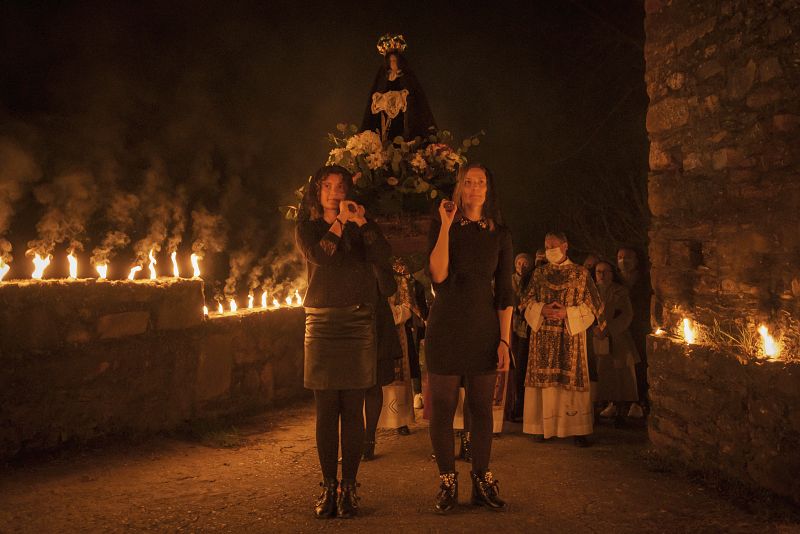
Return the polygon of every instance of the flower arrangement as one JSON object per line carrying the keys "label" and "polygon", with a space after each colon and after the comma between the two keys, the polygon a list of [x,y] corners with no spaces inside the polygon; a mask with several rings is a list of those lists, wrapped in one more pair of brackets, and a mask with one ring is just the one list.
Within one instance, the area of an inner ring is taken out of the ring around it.
{"label": "flower arrangement", "polygon": [[[359,132],[357,126],[339,123],[336,132],[327,135],[333,147],[328,154],[327,165],[339,165],[353,173],[354,189],[358,200],[372,215],[394,215],[404,212],[428,212],[431,203],[452,193],[458,168],[467,161],[465,155],[470,148],[479,144],[483,131],[465,139],[455,147],[452,133],[446,130],[432,132],[424,139],[419,137],[409,141],[399,137],[387,143],[382,143],[379,133],[372,131]],[[298,206],[284,206],[286,217],[290,219],[296,218]],[[295,192],[298,200],[302,198],[305,186]]]}

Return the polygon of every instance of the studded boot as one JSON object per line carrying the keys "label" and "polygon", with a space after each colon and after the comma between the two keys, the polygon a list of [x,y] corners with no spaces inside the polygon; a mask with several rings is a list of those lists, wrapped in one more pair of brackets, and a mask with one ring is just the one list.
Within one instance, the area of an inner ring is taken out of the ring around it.
{"label": "studded boot", "polygon": [[470,473],[472,481],[472,490],[471,503],[474,505],[482,506],[494,511],[505,511],[507,507],[506,502],[499,498],[499,492],[498,481],[494,479],[492,473],[488,471],[474,472]]}
{"label": "studded boot", "polygon": [[443,473],[439,475],[441,481],[439,493],[436,496],[434,509],[437,513],[444,514],[449,512],[457,506],[458,502],[458,484],[456,471],[449,473]]}
{"label": "studded boot", "polygon": [[326,478],[319,484],[323,489],[319,497],[315,503],[315,516],[319,519],[332,518],[336,517],[337,511],[337,498],[338,480],[334,478]]}
{"label": "studded boot", "polygon": [[350,518],[354,517],[358,514],[359,506],[358,502],[359,498],[356,491],[357,487],[361,485],[354,480],[348,479],[342,479],[340,489],[341,489],[337,504],[337,516],[340,518]]}

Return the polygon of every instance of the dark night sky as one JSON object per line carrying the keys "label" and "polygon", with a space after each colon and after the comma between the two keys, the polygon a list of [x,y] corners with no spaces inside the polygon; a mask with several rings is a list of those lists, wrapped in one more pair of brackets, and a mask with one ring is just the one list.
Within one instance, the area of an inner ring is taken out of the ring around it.
{"label": "dark night sky", "polygon": [[[255,209],[266,226],[274,224],[272,209],[325,160],[328,146],[324,136],[339,122],[360,123],[371,83],[381,59],[374,46],[378,36],[387,31],[404,33],[409,44],[406,56],[426,92],[439,126],[453,130],[459,138],[486,129],[485,141],[469,156],[492,167],[497,177],[503,209],[519,250],[539,247],[545,230],[555,225],[569,231],[576,215],[564,211],[576,195],[592,196],[599,175],[614,176],[632,172],[645,180],[647,147],[643,121],[647,101],[643,79],[643,10],[640,0],[486,2],[477,7],[456,3],[338,2],[323,6],[300,2],[140,2],[0,2],[0,134],[29,150],[43,171],[40,183],[77,166],[92,171],[101,195],[118,188],[138,192],[143,171],[157,158],[166,167],[166,190],[184,183],[191,199],[200,198],[211,209],[228,210],[232,218]],[[15,206],[9,237],[20,241],[42,212],[29,192]],[[229,194],[231,176],[238,176],[246,193]],[[106,231],[102,217],[93,217],[88,234]],[[23,254],[15,243],[15,257]]]}

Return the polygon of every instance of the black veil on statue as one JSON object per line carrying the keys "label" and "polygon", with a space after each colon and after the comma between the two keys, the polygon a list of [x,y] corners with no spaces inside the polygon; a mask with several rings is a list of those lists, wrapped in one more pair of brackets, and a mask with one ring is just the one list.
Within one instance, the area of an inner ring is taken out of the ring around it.
{"label": "black veil on statue", "polygon": [[[419,136],[425,139],[436,126],[435,121],[424,92],[402,53],[406,46],[402,35],[392,37],[387,34],[379,39],[378,50],[384,57],[384,62],[379,69],[370,91],[360,131],[375,131],[381,134],[382,140],[391,142],[398,136],[402,136],[405,140],[410,141]],[[391,74],[390,63],[392,55],[397,59],[398,74],[393,81],[389,79]],[[405,110],[401,109],[405,102]]]}

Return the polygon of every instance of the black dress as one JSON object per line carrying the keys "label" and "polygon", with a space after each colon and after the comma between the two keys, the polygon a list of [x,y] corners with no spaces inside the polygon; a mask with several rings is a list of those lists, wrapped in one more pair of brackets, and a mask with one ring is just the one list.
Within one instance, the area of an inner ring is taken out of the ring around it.
{"label": "black dress", "polygon": [[[426,359],[428,371],[435,374],[454,375],[490,374],[496,371],[500,329],[497,311],[513,306],[514,299],[512,283],[513,257],[511,234],[506,227],[498,226],[493,230],[465,219],[454,221],[450,229],[448,277],[441,283],[432,285],[436,295],[430,310],[426,333]],[[429,252],[433,250],[437,240],[441,223],[435,220],[431,228]]]}

